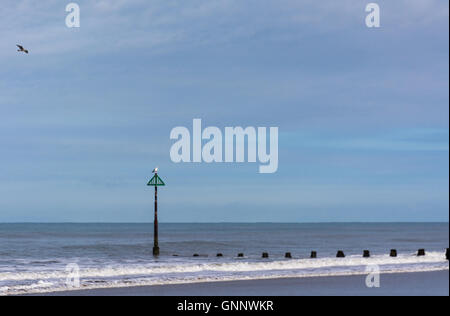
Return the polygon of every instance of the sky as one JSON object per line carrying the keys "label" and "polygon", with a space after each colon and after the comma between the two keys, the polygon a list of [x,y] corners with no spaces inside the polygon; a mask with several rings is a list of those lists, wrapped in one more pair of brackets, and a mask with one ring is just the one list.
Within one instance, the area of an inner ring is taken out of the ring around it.
{"label": "sky", "polygon": [[[381,28],[367,28],[365,24],[367,0],[142,0],[74,1],[80,5],[80,28],[67,28],[65,7],[71,1],[57,0],[1,0],[0,16],[0,222],[151,222],[153,218],[153,188],[146,186],[156,165],[166,185],[158,190],[160,222],[351,222],[449,221],[449,2],[442,0],[414,0],[379,1]],[[170,158],[170,132],[174,127],[184,126],[191,130],[193,118],[201,118],[204,126],[279,127],[279,167],[275,174],[260,174],[256,163],[173,163]],[[31,51],[28,55],[15,51],[19,43]]]}

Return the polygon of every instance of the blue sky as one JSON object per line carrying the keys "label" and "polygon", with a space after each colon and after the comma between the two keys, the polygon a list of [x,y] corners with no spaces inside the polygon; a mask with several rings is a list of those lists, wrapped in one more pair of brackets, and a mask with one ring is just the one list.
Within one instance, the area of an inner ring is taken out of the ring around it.
{"label": "blue sky", "polygon": [[[125,222],[147,222],[152,220],[153,192],[146,184],[155,165],[168,185],[160,190],[160,219],[165,222],[256,221],[309,222],[334,221],[449,221],[449,82],[448,1],[428,0],[377,1],[381,8],[381,29],[368,29],[365,25],[365,5],[370,1],[218,0],[150,1],[144,0],[76,1],[81,7],[81,28],[69,30],[65,25],[65,1],[19,1],[5,0],[0,11],[0,222],[59,222],[64,221]],[[193,118],[201,118],[205,126],[279,126],[279,168],[276,174],[258,174],[258,164],[173,164],[170,159],[170,130],[177,126],[191,127]],[[21,43],[31,51],[29,55],[16,53],[16,43]]]}

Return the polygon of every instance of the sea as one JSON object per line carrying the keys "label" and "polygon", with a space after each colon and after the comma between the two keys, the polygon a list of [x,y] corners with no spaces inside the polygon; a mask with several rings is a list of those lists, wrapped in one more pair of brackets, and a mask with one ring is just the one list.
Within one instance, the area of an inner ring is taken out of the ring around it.
{"label": "sea", "polygon": [[[292,278],[366,274],[377,270],[383,273],[437,271],[450,269],[445,254],[449,244],[449,223],[319,223],[315,224],[289,223],[206,223],[192,224],[160,223],[159,228],[160,257],[152,256],[153,238],[153,224],[18,224],[0,224],[0,295],[10,295],[88,289],[132,286],[281,278]],[[389,257],[390,249],[397,249],[398,257]],[[343,250],[346,258],[336,258],[337,250]],[[371,258],[362,258],[363,250],[370,250]],[[426,256],[417,256],[418,249],[426,249]],[[310,259],[311,250],[317,252],[317,258]],[[290,252],[293,258],[285,258],[285,252]],[[268,253],[270,258],[262,258],[262,252]],[[238,257],[239,252],[245,256]]]}

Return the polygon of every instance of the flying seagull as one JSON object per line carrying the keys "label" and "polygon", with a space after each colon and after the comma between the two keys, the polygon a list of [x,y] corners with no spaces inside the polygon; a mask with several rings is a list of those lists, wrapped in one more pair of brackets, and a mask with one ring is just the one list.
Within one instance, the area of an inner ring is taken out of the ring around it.
{"label": "flying seagull", "polygon": [[158,171],[158,167],[154,168],[156,169],[153,169],[152,173],[157,173]]}
{"label": "flying seagull", "polygon": [[24,47],[18,44],[16,45],[19,49],[18,48],[18,52],[23,52],[27,54],[29,53],[28,50],[24,49]]}

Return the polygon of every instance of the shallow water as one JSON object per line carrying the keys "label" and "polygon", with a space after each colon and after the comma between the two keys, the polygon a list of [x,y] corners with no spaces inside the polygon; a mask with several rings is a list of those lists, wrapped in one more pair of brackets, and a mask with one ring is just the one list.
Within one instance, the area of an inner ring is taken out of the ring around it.
{"label": "shallow water", "polygon": [[[30,293],[66,289],[68,281],[79,272],[81,288],[111,287],[129,285],[186,283],[204,281],[293,277],[318,275],[364,274],[368,265],[377,264],[382,271],[425,271],[448,270],[448,262],[445,258],[445,250],[449,243],[449,223],[386,223],[372,224],[341,223],[337,224],[160,224],[161,257],[155,259],[152,255],[152,224],[0,224],[0,294]],[[415,255],[419,247],[428,250],[424,258]],[[390,258],[388,254],[391,248],[398,249],[398,258]],[[370,250],[372,257],[364,260],[361,255],[364,249]],[[335,258],[337,250],[343,250],[347,256],[343,259]],[[318,258],[314,260],[308,258],[312,249],[318,252]],[[261,259],[261,252],[269,252],[270,259]],[[284,252],[292,252],[293,259],[284,259]],[[245,258],[236,258],[237,253],[245,253]],[[215,256],[218,252],[223,253],[222,259]],[[192,257],[195,252],[200,257]]]}

